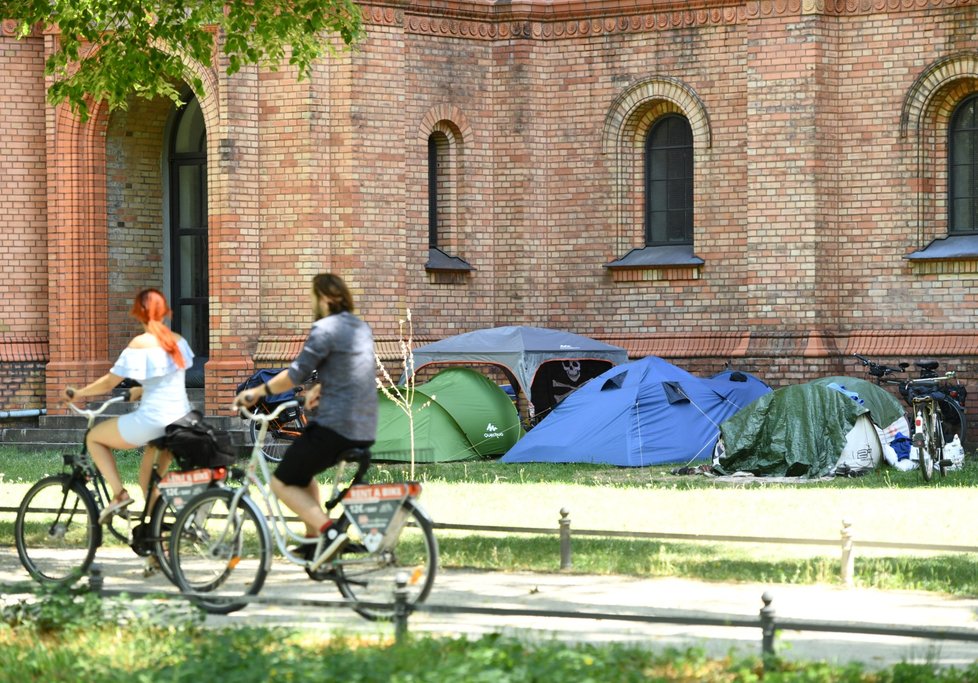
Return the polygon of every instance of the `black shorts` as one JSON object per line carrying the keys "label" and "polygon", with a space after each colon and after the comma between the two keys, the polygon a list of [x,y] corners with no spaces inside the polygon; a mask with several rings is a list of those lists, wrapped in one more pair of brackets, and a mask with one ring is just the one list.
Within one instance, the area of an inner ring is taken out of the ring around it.
{"label": "black shorts", "polygon": [[368,448],[375,442],[371,441],[353,441],[328,428],[310,422],[299,437],[285,452],[282,460],[274,472],[274,476],[287,485],[306,487],[315,476],[336,464],[342,453],[353,448]]}

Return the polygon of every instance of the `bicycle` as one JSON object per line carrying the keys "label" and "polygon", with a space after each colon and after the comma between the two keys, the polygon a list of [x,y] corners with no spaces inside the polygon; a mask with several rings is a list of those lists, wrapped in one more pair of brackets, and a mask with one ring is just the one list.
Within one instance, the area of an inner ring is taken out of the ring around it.
{"label": "bicycle", "polygon": [[[925,481],[931,481],[936,463],[942,477],[946,476],[947,469],[952,463],[950,459],[944,457],[944,449],[946,445],[942,413],[938,406],[938,401],[933,394],[938,378],[920,378],[908,380],[906,384],[914,411],[914,432],[911,438],[912,445],[916,448],[921,471]],[[944,380],[954,379],[954,372],[945,372]],[[920,389],[915,388],[919,384]]]}
{"label": "bicycle", "polygon": [[[329,514],[342,502],[342,511],[332,526],[350,539],[333,557],[315,549],[318,539],[301,536],[288,525],[279,500],[270,489],[270,467],[256,439],[239,488],[217,488],[203,492],[189,501],[180,513],[172,530],[170,554],[176,585],[207,612],[225,614],[239,610],[248,603],[240,598],[259,594],[272,565],[273,542],[285,559],[304,568],[308,576],[315,581],[333,580],[342,596],[355,601],[392,603],[396,575],[404,571],[408,578],[408,604],[423,602],[430,593],[438,566],[438,548],[431,519],[416,502],[422,486],[416,482],[369,485],[363,482],[371,461],[368,449],[353,449],[343,453],[334,473],[332,491],[324,507]],[[261,437],[282,412],[296,405],[299,401],[288,401],[267,414],[240,408],[241,415],[258,423]],[[368,620],[387,620],[393,617],[393,606],[388,609],[357,604],[353,609]],[[347,464],[357,463],[357,470],[348,483],[344,476]],[[264,503],[264,512],[249,494],[253,488]],[[292,551],[287,544],[296,544],[303,552]],[[311,560],[302,555],[311,546]]]}
{"label": "bicycle", "polygon": [[[277,463],[281,461],[285,451],[298,437],[306,427],[308,421],[300,401],[295,407],[285,410],[271,423],[263,438],[259,434],[259,424],[249,419],[249,431],[252,444],[260,443],[262,454],[268,461]],[[254,406],[254,412],[272,413],[277,406],[300,395],[305,387],[300,386],[287,392],[262,399]],[[239,385],[236,390],[238,393],[252,387],[259,386],[279,372],[278,370],[259,370],[247,380]],[[311,384],[319,381],[315,370],[307,383]]]}
{"label": "bicycle", "polygon": [[[32,486],[20,503],[14,526],[15,543],[20,561],[33,579],[43,584],[70,585],[86,574],[99,547],[105,539],[99,515],[111,498],[106,482],[92,462],[83,437],[80,453],[63,454],[63,473],[45,477]],[[159,494],[151,507],[148,499],[135,527],[128,511],[112,515],[104,525],[111,535],[130,546],[138,556],[153,558],[166,577],[172,581],[167,531],[175,519],[180,504],[190,496],[227,477],[225,468],[215,468],[205,472],[170,472],[161,476],[153,465],[150,476],[150,491],[157,490]],[[114,403],[129,400],[129,391],[103,402],[96,410],[81,409],[70,403],[72,411],[88,419],[85,437],[97,418]],[[143,574],[151,573],[151,565],[147,564]]]}
{"label": "bicycle", "polygon": [[[951,443],[956,434],[963,445],[966,441],[966,420],[964,409],[967,393],[964,384],[952,383],[948,380],[956,375],[952,372],[943,376],[936,375],[939,364],[936,360],[914,362],[918,370],[919,384],[926,385],[931,396],[936,400],[941,412],[943,436],[944,443]],[[903,400],[912,408],[912,397],[909,390],[910,379],[888,378],[893,374],[906,372],[910,364],[902,361],[897,368],[880,364],[858,354],[852,354],[860,363],[867,367],[867,371],[877,384],[896,385]],[[930,380],[929,384],[924,380]]]}

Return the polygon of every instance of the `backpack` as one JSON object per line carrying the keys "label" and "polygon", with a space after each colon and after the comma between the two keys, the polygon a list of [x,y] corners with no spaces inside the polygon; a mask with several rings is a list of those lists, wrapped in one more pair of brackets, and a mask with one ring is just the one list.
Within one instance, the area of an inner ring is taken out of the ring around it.
{"label": "backpack", "polygon": [[188,470],[200,468],[227,467],[234,463],[235,459],[229,433],[216,430],[212,425],[205,422],[201,413],[195,409],[166,427],[164,436],[154,442],[157,446],[171,451],[181,470]]}

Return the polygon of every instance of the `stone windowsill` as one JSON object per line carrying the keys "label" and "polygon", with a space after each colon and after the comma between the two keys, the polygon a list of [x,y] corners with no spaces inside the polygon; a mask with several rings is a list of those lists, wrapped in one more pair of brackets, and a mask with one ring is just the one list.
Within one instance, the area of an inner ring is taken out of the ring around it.
{"label": "stone windowsill", "polygon": [[430,247],[429,256],[425,266],[430,284],[461,284],[467,281],[470,273],[475,269],[465,260],[448,254],[437,247]]}
{"label": "stone windowsill", "polygon": [[948,274],[978,274],[978,234],[973,235],[955,235],[934,240],[924,248],[903,257],[910,262],[914,274],[926,275],[933,274],[939,275]]}
{"label": "stone windowsill", "polygon": [[699,279],[704,260],[694,254],[692,245],[669,245],[667,246],[655,246],[633,249],[622,257],[603,266],[611,273],[613,281],[620,282],[695,280]]}

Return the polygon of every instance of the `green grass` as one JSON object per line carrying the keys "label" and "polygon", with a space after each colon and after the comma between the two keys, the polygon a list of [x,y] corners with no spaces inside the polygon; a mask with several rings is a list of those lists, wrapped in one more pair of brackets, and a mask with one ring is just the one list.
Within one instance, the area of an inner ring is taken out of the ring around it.
{"label": "green grass", "polygon": [[[547,463],[506,464],[496,460],[415,465],[415,479],[422,482],[459,483],[552,483],[629,488],[701,489],[734,487],[859,489],[870,488],[957,488],[978,486],[978,457],[970,457],[963,470],[950,473],[945,479],[936,474],[932,482],[924,482],[918,471],[901,472],[885,466],[863,477],[813,481],[801,480],[794,483],[767,483],[761,478],[740,480],[735,482],[721,481],[700,475],[682,476],[670,474],[678,465],[627,468],[603,465]],[[31,482],[61,469],[61,452],[28,453],[0,445],[0,473],[2,481]],[[388,463],[376,462],[371,469],[371,479],[378,482],[403,481],[409,479],[410,467],[407,463]],[[140,451],[121,451],[116,454],[119,469],[125,481],[135,481],[140,459]]]}
{"label": "green grass", "polygon": [[385,638],[332,637],[314,632],[252,627],[207,630],[191,626],[162,627],[135,620],[124,627],[68,628],[40,633],[28,624],[13,628],[0,624],[0,668],[8,680],[68,681],[83,680],[95,683],[128,683],[132,681],[202,681],[219,677],[239,683],[328,680],[355,683],[440,683],[447,680],[477,683],[514,683],[546,681],[573,681],[583,683],[625,683],[649,681],[699,681],[705,683],[803,682],[814,683],[887,683],[908,682],[961,683],[978,678],[978,666],[942,669],[934,665],[903,663],[870,672],[858,664],[839,665],[730,654],[726,657],[710,658],[697,648],[656,650],[647,646],[615,644],[568,644],[555,641],[526,641],[494,635],[476,639],[413,637],[398,645]]}
{"label": "green grass", "polygon": [[[840,555],[831,550],[822,555],[803,557],[779,557],[776,549],[705,543],[668,543],[646,540],[589,538],[573,539],[573,571],[589,574],[647,577],[681,577],[706,581],[790,584],[840,584]],[[856,557],[854,570],[856,586],[886,590],[923,590],[965,597],[978,596],[978,556],[970,554],[920,556],[893,555]],[[438,532],[441,565],[448,567],[466,567],[504,571],[530,571],[555,572],[559,570],[559,542],[557,537],[460,535]]]}
{"label": "green grass", "polygon": [[[601,465],[548,463],[505,464],[499,461],[479,461],[463,463],[420,464],[415,466],[415,478],[422,482],[465,483],[555,483],[628,488],[661,488],[686,490],[712,488],[742,488],[746,487],[855,489],[872,488],[915,488],[923,486],[939,488],[957,488],[978,486],[978,459],[970,458],[963,470],[954,472],[942,479],[937,475],[931,483],[924,482],[918,471],[902,472],[885,466],[863,477],[781,483],[766,482],[761,478],[739,480],[735,482],[723,481],[700,475],[681,476],[670,474],[678,465],[627,468]],[[409,478],[410,469],[407,464],[374,463],[371,476],[378,481],[402,481]]]}

